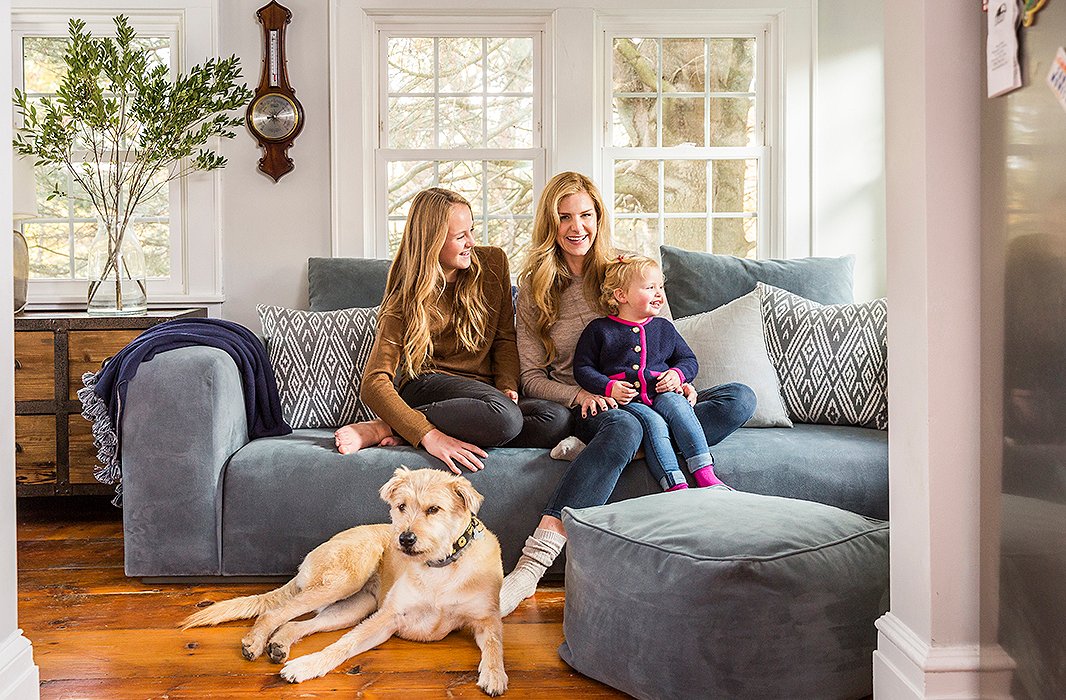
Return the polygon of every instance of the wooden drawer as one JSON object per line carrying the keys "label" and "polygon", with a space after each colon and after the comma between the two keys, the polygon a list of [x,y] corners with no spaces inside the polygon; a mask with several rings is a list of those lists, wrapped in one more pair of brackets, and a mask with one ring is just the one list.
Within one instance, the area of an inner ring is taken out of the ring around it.
{"label": "wooden drawer", "polygon": [[77,398],[77,391],[83,387],[82,376],[84,372],[95,372],[99,370],[104,360],[114,355],[140,334],[142,330],[89,330],[75,331],[69,332],[69,382],[69,397],[72,401]]}
{"label": "wooden drawer", "polygon": [[29,484],[55,483],[57,479],[56,454],[56,417],[52,415],[23,415],[15,417],[16,467],[16,484]]}
{"label": "wooden drawer", "polygon": [[24,331],[15,333],[14,347],[15,359],[15,401],[46,400],[53,400],[55,392],[54,333],[50,331]]}
{"label": "wooden drawer", "polygon": [[94,470],[98,465],[97,458],[97,451],[93,444],[93,437],[90,423],[79,415],[68,415],[68,443],[69,479],[71,484],[94,484],[98,483],[93,474]]}

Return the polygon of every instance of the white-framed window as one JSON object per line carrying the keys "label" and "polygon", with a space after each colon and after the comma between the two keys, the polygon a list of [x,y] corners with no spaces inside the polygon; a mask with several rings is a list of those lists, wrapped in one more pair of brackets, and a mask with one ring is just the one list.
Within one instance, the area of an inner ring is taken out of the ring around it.
{"label": "white-framed window", "polygon": [[[556,172],[572,169],[592,176],[610,202],[620,246],[651,252],[661,243],[754,257],[795,257],[811,254],[811,122],[814,6],[812,0],[668,0],[653,7],[638,0],[578,0],[563,7],[555,0],[528,0],[518,17],[503,11],[492,17],[468,0],[439,0],[431,10],[417,0],[393,0],[385,12],[370,0],[331,0],[331,98],[334,140],[333,254],[388,258],[390,236],[396,237],[403,219],[402,197],[389,198],[389,179],[408,174],[401,162],[419,162],[424,174],[450,155],[429,145],[440,118],[431,110],[429,89],[419,97],[427,105],[409,118],[422,120],[424,150],[401,153],[387,147],[388,99],[404,97],[389,92],[381,37],[494,36],[518,23],[542,27],[540,141],[544,169],[541,177],[534,158],[533,206],[543,183]],[[640,40],[653,78],[642,88],[616,81],[613,63],[617,40]],[[622,113],[616,114],[616,103],[646,105],[644,139],[627,132]],[[645,176],[653,185],[644,193],[625,182],[629,176]],[[740,52],[731,76],[720,75],[732,50]],[[728,116],[742,116],[742,124],[725,133],[720,122]],[[468,157],[469,171],[485,170],[482,158]],[[686,51],[699,56],[699,70],[691,70]],[[669,121],[681,118],[682,130]],[[419,186],[434,183],[424,176]]]}
{"label": "white-framed window", "polygon": [[[13,83],[37,101],[54,93],[64,70],[63,59],[70,17],[82,19],[93,36],[114,36],[114,15],[127,14],[141,41],[153,49],[155,60],[169,66],[172,75],[219,53],[215,41],[216,7],[212,0],[120,0],[104,9],[83,0],[64,0],[61,6],[41,0],[20,0],[12,10],[12,53]],[[219,221],[216,174],[198,172],[185,179],[164,184],[154,196],[145,200],[135,214],[134,228],[144,248],[149,275],[149,300],[154,306],[221,302]],[[85,262],[88,247],[97,230],[95,213],[86,195],[60,166],[35,167],[38,217],[19,222],[30,249],[29,308],[85,305]],[[48,198],[57,185],[63,196]]]}
{"label": "white-framed window", "polygon": [[769,31],[763,23],[743,25],[710,22],[702,29],[692,23],[660,22],[659,27],[673,29],[672,34],[646,27],[640,35],[606,26],[604,44],[608,79],[604,80],[604,110],[609,116],[602,153],[605,194],[613,204],[616,244],[621,248],[655,256],[661,243],[691,250],[729,254],[748,258],[765,257],[769,239],[767,197],[773,160],[766,142],[765,50]]}
{"label": "white-framed window", "polygon": [[535,195],[544,183],[544,149],[542,143],[542,62],[543,26],[526,22],[466,22],[453,28],[424,20],[416,25],[381,20],[377,25],[378,144],[374,178],[378,236],[373,245],[378,257],[392,257],[397,250],[412,197],[425,187],[440,186],[460,192],[471,202],[478,243],[499,246],[508,252],[513,269],[520,267],[531,239]]}

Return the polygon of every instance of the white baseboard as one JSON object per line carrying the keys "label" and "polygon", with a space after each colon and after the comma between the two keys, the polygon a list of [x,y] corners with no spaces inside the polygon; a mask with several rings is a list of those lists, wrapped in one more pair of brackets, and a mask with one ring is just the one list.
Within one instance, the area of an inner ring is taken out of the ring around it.
{"label": "white baseboard", "polygon": [[33,661],[32,646],[29,640],[23,636],[21,630],[17,630],[0,644],[0,700],[39,700],[39,671]]}
{"label": "white baseboard", "polygon": [[926,642],[890,611],[875,622],[878,631],[878,647],[874,654],[874,697],[878,700],[941,700],[967,698],[979,698],[983,700],[1009,700],[1014,662],[999,645],[982,645],[932,646]]}

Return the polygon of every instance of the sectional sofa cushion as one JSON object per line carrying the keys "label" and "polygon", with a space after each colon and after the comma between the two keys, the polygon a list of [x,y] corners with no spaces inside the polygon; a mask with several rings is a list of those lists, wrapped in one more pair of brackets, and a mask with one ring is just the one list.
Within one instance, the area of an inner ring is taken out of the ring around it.
{"label": "sectional sofa cushion", "polygon": [[321,312],[297,310],[258,304],[258,310],[269,356],[274,369],[284,417],[293,428],[334,428],[358,421],[370,420],[376,416],[362,402],[359,395],[363,371],[374,342],[377,319],[377,308],[355,308]]}
{"label": "sectional sofa cushion", "polygon": [[562,659],[576,670],[639,698],[860,698],[872,692],[872,655],[878,638],[874,622],[887,608],[889,524],[809,501],[706,489],[692,489],[675,493],[661,493],[601,507],[563,511],[568,537]]}
{"label": "sectional sofa cushion", "polygon": [[730,256],[689,251],[665,245],[660,247],[667,294],[675,320],[719,307],[752,291],[758,281],[770,284],[823,304],[849,303],[853,301],[853,278],[854,256],[754,260]]}
{"label": "sectional sofa cushion", "polygon": [[327,311],[357,307],[375,307],[380,305],[391,260],[352,258],[313,258],[308,259],[308,295],[310,309],[314,311]]}
{"label": "sectional sofa cushion", "polygon": [[884,430],[888,427],[887,370],[887,302],[884,298],[863,303],[823,305],[778,288],[760,283],[756,288],[762,299],[766,346],[781,383],[781,391],[791,419],[796,422],[859,426]]}
{"label": "sectional sofa cushion", "polygon": [[692,383],[696,389],[701,390],[729,382],[742,382],[756,393],[757,405],[754,414],[744,427],[792,427],[791,422],[781,397],[778,376],[767,354],[764,338],[760,296],[754,291],[716,309],[677,320],[674,325],[695,354],[699,365],[699,371]]}

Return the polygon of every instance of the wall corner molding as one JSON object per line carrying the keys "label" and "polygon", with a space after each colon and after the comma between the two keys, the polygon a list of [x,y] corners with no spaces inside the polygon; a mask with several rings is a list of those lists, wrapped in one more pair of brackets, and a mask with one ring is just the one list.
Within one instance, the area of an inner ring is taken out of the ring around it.
{"label": "wall corner molding", "polygon": [[0,645],[0,700],[39,700],[39,668],[34,664],[31,643],[23,634],[21,630],[14,630]]}
{"label": "wall corner molding", "polygon": [[963,644],[951,646],[932,646],[890,611],[875,622],[878,632],[878,644],[874,656],[874,697],[897,699],[912,698],[916,700],[967,697],[989,700],[1007,700],[1011,698],[1010,686],[1015,664],[1012,658],[998,645]]}

